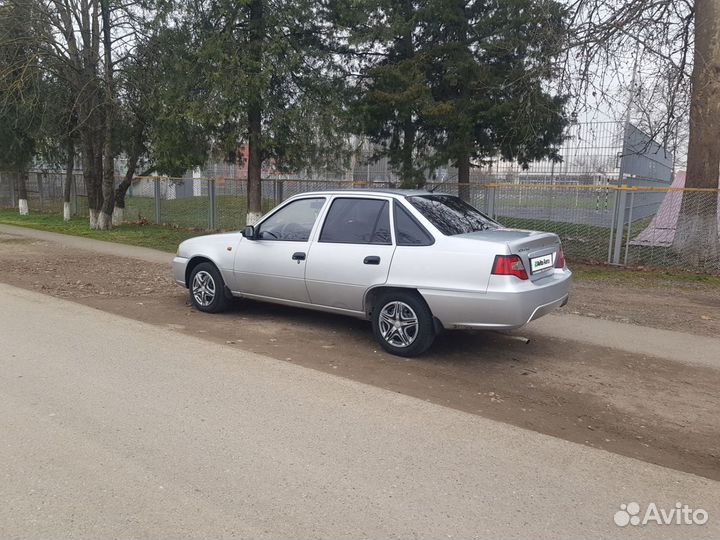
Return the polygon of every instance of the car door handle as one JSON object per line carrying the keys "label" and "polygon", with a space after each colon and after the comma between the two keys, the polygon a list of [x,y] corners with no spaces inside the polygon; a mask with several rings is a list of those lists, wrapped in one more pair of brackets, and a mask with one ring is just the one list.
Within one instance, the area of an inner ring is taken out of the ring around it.
{"label": "car door handle", "polygon": [[301,261],[306,259],[306,253],[304,252],[295,252],[292,256],[292,260],[294,260]]}
{"label": "car door handle", "polygon": [[364,259],[363,263],[367,265],[379,265],[381,260],[379,256],[368,256]]}

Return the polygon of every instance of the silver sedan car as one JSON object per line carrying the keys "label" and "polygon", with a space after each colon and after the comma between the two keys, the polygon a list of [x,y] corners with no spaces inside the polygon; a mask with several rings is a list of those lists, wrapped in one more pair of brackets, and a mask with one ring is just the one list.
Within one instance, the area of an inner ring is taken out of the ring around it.
{"label": "silver sedan car", "polygon": [[224,309],[232,297],[249,298],[369,319],[376,339],[387,352],[410,357],[425,352],[442,329],[515,329],[567,303],[571,279],[557,234],[505,228],[456,196],[419,191],[380,191],[352,190],[308,193],[292,197],[240,232],[197,237],[182,242],[173,263],[174,280],[190,291],[192,303],[200,311],[214,313]]}

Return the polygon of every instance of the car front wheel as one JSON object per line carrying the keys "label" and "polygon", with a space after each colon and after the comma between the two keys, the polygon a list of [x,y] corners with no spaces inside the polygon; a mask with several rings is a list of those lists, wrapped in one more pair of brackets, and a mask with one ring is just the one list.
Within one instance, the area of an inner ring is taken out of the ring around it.
{"label": "car front wheel", "polygon": [[227,299],[225,291],[225,285],[221,275],[217,268],[212,263],[201,263],[194,268],[190,277],[190,295],[193,306],[200,311],[210,313],[216,313],[224,310],[227,306]]}
{"label": "car front wheel", "polygon": [[376,339],[386,351],[392,354],[407,357],[417,356],[426,351],[433,343],[435,336],[432,313],[421,297],[416,293],[408,291],[398,291],[384,294],[378,301],[372,315],[373,332]]}

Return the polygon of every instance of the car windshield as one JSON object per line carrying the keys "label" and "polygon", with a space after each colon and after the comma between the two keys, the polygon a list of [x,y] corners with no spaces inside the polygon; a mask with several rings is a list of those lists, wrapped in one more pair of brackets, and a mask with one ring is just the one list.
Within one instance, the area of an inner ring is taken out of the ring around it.
{"label": "car windshield", "polygon": [[425,195],[411,196],[406,199],[442,233],[449,236],[496,228],[500,225],[461,199],[455,196],[437,194],[439,195]]}

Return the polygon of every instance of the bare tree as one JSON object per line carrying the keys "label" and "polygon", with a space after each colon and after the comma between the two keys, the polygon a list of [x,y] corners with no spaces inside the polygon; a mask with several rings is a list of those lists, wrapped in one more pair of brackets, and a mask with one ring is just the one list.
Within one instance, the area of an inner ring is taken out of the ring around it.
{"label": "bare tree", "polygon": [[41,30],[41,38],[45,53],[51,61],[49,65],[64,79],[70,84],[76,96],[74,107],[77,114],[77,126],[79,134],[83,174],[88,199],[90,227],[97,228],[98,211],[102,203],[101,183],[102,165],[102,142],[103,138],[102,119],[100,112],[102,87],[97,75],[100,61],[100,29],[98,0],[63,1],[59,0],[40,0],[41,14],[36,24]]}
{"label": "bare tree", "polygon": [[[568,7],[574,29],[566,54],[566,75],[561,89],[576,96],[587,96],[598,101],[611,102],[618,99],[611,89],[620,87],[628,66],[640,55],[637,87],[644,90],[633,99],[646,98],[640,110],[648,115],[643,120],[653,136],[669,144],[687,117],[688,104],[690,109],[687,188],[717,188],[720,175],[720,148],[717,144],[720,127],[720,0],[577,0]],[[684,195],[674,246],[692,260],[717,260],[720,242],[717,227],[717,192],[710,196],[689,190]],[[576,105],[581,108],[585,103],[577,99]]]}
{"label": "bare tree", "polygon": [[[81,159],[89,210],[90,228],[111,228],[114,197],[114,159],[117,146],[113,138],[117,121],[117,114],[114,72],[117,59],[131,54],[138,33],[142,27],[141,20],[148,13],[146,4],[134,1],[121,3],[110,0],[5,0],[7,5],[16,9],[4,8],[6,12],[15,16],[17,26],[25,29],[31,43],[25,65],[13,65],[14,73],[26,73],[31,66],[41,74],[40,81],[51,81],[65,86],[64,99],[56,99],[66,110],[64,115],[56,114],[53,120],[62,127],[43,127],[40,139],[55,139],[55,159],[58,163],[60,154],[66,166],[66,185],[64,191],[64,215],[69,218],[70,184],[76,151]],[[0,50],[14,50],[6,45],[18,39],[16,32],[0,32]],[[44,95],[45,103],[38,103],[33,111],[41,115],[53,99],[53,95]],[[44,155],[36,146],[32,151]]]}
{"label": "bare tree", "polygon": [[71,218],[71,213],[70,202],[74,176],[75,154],[75,142],[72,137],[68,137],[66,150],[67,154],[66,159],[66,167],[63,190],[63,217],[64,221],[69,221]]}
{"label": "bare tree", "polygon": [[103,29],[104,73],[104,130],[103,153],[103,171],[101,189],[103,201],[98,215],[97,228],[105,230],[112,228],[112,215],[114,207],[114,178],[113,125],[115,120],[114,113],[115,109],[114,100],[115,99],[113,73],[112,42],[109,0],[101,0],[102,25]]}
{"label": "bare tree", "polygon": [[[717,189],[720,172],[720,79],[720,0],[696,0],[695,5],[696,24],[695,29],[694,64],[692,75],[692,87],[686,188]],[[705,261],[718,261],[720,250],[718,235],[717,205],[718,193],[714,192],[691,191],[684,194],[674,242],[675,246],[686,250],[695,264]]]}

